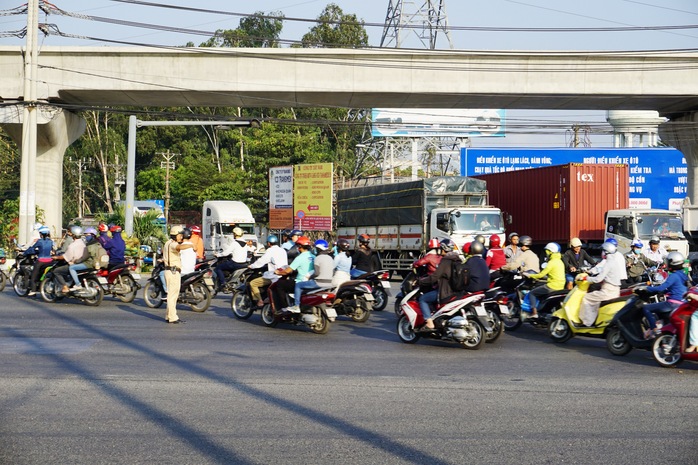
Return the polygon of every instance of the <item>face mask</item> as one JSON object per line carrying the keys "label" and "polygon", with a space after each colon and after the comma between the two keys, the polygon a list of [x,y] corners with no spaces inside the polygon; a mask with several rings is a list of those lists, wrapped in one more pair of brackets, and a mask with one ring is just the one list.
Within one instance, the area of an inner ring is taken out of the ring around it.
{"label": "face mask", "polygon": [[639,255],[641,251],[639,250],[641,249],[633,248],[632,252],[637,255]]}

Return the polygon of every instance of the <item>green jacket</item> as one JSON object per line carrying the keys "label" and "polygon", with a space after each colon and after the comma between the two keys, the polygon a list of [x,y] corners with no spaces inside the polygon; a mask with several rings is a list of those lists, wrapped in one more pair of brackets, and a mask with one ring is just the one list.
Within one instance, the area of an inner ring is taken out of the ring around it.
{"label": "green jacket", "polygon": [[559,251],[551,254],[545,267],[540,273],[529,275],[530,278],[537,279],[544,278],[547,274],[547,286],[554,290],[562,290],[565,286],[566,282],[565,271],[565,266],[561,258]]}
{"label": "green jacket", "polygon": [[99,253],[99,249],[100,245],[96,240],[86,246],[86,253],[90,255],[81,263],[85,264],[89,268],[96,268],[96,259]]}

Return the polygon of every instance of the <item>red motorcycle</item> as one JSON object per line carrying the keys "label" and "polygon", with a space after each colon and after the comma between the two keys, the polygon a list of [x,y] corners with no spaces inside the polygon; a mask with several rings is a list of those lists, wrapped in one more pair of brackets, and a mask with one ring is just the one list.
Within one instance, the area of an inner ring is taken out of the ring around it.
{"label": "red motorcycle", "polygon": [[130,272],[133,267],[135,270],[135,265],[125,263],[117,265],[110,269],[102,269],[98,271],[97,276],[103,291],[105,295],[111,295],[126,303],[133,302],[137,292],[141,287],[138,282],[141,278],[139,274]]}
{"label": "red motorcycle", "polygon": [[674,366],[682,360],[698,361],[698,352],[685,353],[685,349],[689,346],[689,327],[691,318],[693,313],[698,310],[698,285],[690,288],[686,295],[686,301],[672,312],[669,317],[669,324],[662,326],[661,331],[661,335],[656,338],[652,347],[652,352],[655,359],[660,366],[667,367]]}

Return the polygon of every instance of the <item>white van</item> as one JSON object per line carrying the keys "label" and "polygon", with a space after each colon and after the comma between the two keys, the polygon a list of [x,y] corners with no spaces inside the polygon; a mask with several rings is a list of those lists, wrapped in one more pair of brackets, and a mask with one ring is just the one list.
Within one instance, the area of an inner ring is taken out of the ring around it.
{"label": "white van", "polygon": [[237,201],[218,200],[214,201],[205,201],[202,210],[202,237],[204,244],[206,255],[212,255],[224,249],[230,242],[234,240],[233,229],[237,227],[241,228],[244,232],[242,239],[245,241],[251,240],[257,245],[258,240],[255,234],[255,221],[249,208],[243,202]]}

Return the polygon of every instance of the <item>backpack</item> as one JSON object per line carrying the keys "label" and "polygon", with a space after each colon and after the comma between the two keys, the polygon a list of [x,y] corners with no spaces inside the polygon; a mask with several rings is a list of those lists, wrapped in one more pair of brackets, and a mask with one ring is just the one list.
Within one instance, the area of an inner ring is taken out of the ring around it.
{"label": "backpack", "polygon": [[467,281],[467,269],[465,269],[465,264],[459,260],[453,260],[452,263],[451,273],[449,282],[451,289],[455,292],[461,292],[465,289]]}

